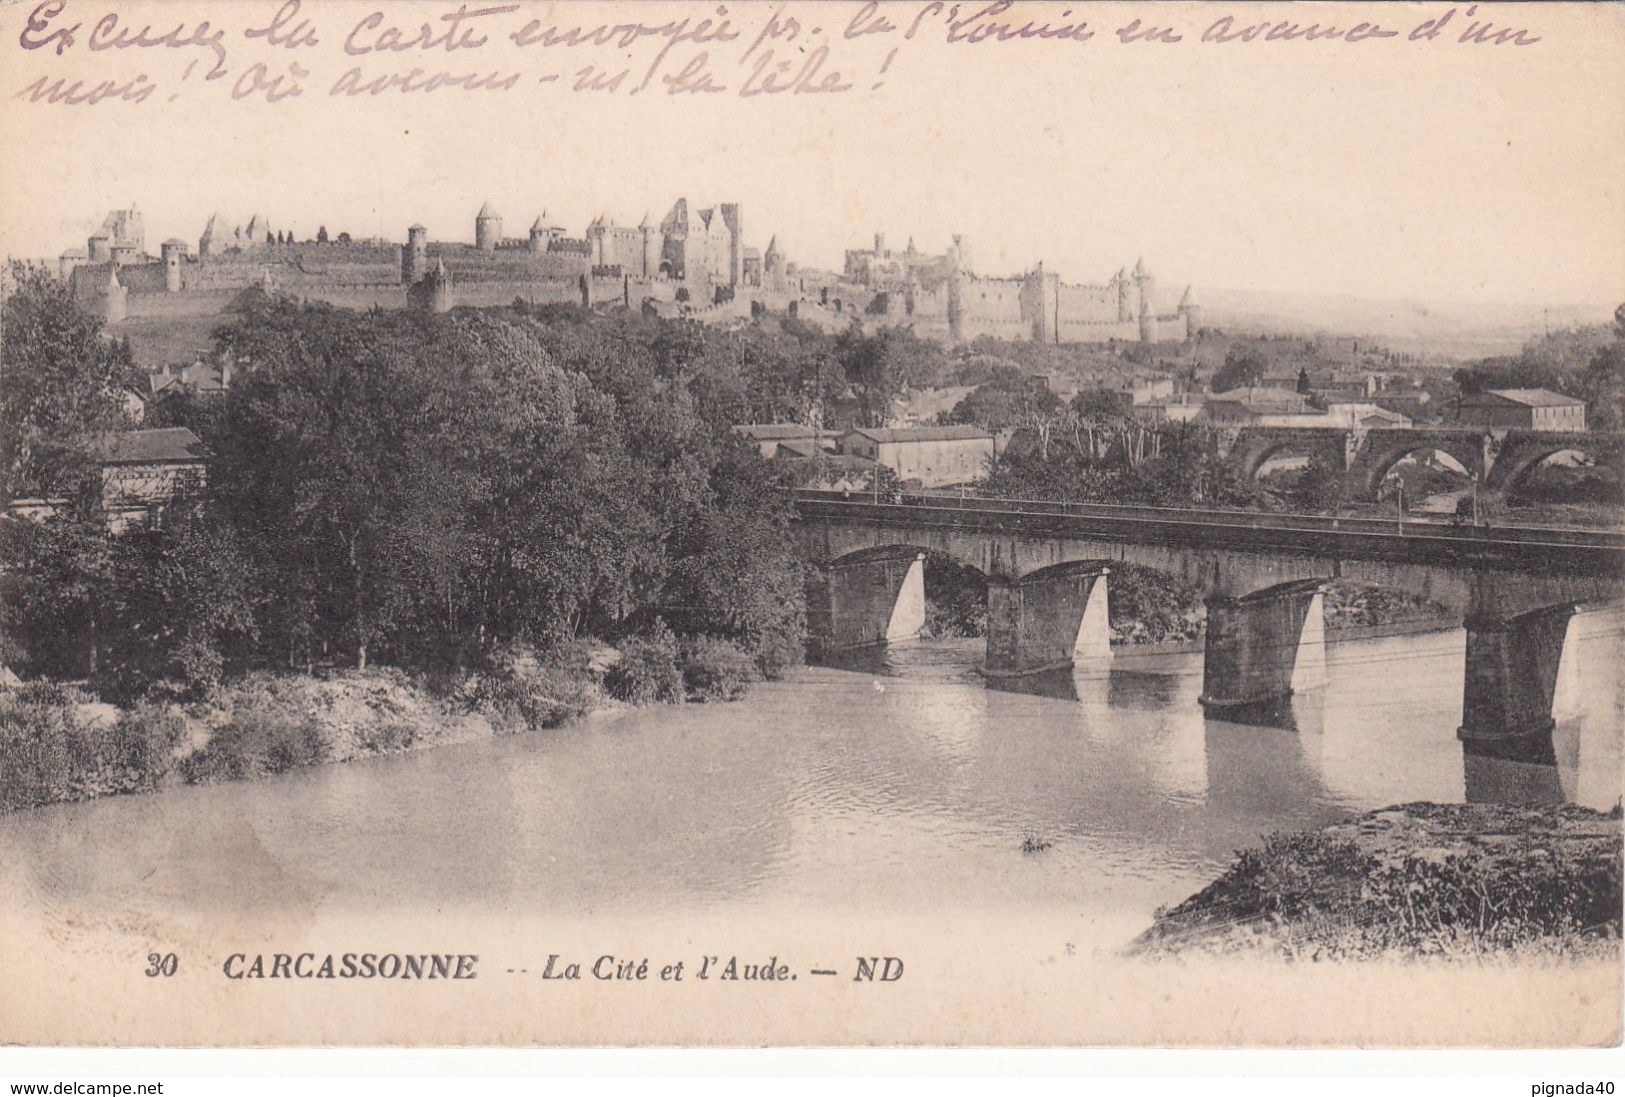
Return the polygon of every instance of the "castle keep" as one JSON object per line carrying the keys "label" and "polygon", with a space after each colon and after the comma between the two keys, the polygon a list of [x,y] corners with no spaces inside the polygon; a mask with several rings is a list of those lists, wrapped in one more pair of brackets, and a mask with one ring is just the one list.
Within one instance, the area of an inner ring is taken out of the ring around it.
{"label": "castle keep", "polygon": [[763,251],[746,245],[743,209],[735,202],[695,210],[681,197],[658,223],[646,214],[635,227],[601,214],[576,237],[542,211],[522,237],[505,233],[503,216],[487,201],[474,216],[473,242],[434,242],[420,223],[407,228],[405,243],[322,233],[314,240],[297,240],[258,215],[229,229],[216,214],[208,219],[193,251],[183,239],[165,240],[155,258],[147,249],[141,215],[134,209],[111,211],[83,248],[65,252],[58,261],[77,298],[111,324],[216,315],[249,286],[352,308],[409,307],[440,313],[459,305],[504,306],[520,301],[532,304],[618,305],[709,322],[741,320],[763,311],[787,313],[834,330],[853,324],[911,326],[920,337],[959,342],[982,337],[1055,343],[1188,341],[1200,330],[1200,308],[1190,287],[1174,309],[1161,309],[1155,278],[1143,262],[1100,285],[1070,284],[1040,265],[1017,277],[987,277],[974,272],[967,242],[958,235],[943,254],[888,250],[883,233],[875,236],[873,249],[848,250],[840,273],[798,268],[789,262],[775,235]]}

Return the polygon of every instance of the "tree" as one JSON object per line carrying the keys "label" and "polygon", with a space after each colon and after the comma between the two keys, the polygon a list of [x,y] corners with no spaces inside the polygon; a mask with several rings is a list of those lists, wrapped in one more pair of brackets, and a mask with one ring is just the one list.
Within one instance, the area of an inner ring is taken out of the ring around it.
{"label": "tree", "polygon": [[38,520],[0,520],[0,592],[4,609],[0,622],[11,657],[33,673],[73,679],[98,673],[100,661],[100,623],[111,570],[111,540],[100,517],[58,511]]}
{"label": "tree", "polygon": [[1253,348],[1241,344],[1230,347],[1223,364],[1215,373],[1212,380],[1212,391],[1219,392],[1255,385],[1262,380],[1266,367],[1265,359]]}
{"label": "tree", "polygon": [[273,555],[283,637],[299,635],[301,618],[317,625],[308,643],[345,643],[365,667],[371,645],[388,640],[392,629],[427,598],[441,594],[434,556],[448,551],[470,476],[446,454],[445,414],[457,405],[445,370],[426,368],[419,316],[377,312],[363,316],[272,299],[252,305],[226,339],[232,352],[245,352],[253,366],[229,394],[215,486],[243,536]]}
{"label": "tree", "polygon": [[317,243],[325,244],[329,242],[328,232],[325,225],[320,225],[318,231],[316,238]]}
{"label": "tree", "polygon": [[8,499],[28,495],[57,495],[75,493],[93,467],[90,451],[97,435],[124,425],[123,391],[140,383],[127,343],[104,338],[99,320],[77,307],[67,284],[38,269],[12,265],[13,288],[0,306],[0,489]]}
{"label": "tree", "polygon": [[834,354],[844,378],[858,401],[859,426],[883,426],[890,417],[892,404],[904,388],[932,385],[946,372],[947,360],[941,348],[919,339],[906,329],[884,326],[872,334],[866,334],[855,324],[836,339]]}
{"label": "tree", "polygon": [[98,670],[102,696],[130,700],[160,685],[181,696],[198,696],[219,681],[229,655],[256,637],[255,606],[256,596],[250,560],[230,526],[194,508],[163,529],[137,528],[114,540],[104,613],[107,653]]}

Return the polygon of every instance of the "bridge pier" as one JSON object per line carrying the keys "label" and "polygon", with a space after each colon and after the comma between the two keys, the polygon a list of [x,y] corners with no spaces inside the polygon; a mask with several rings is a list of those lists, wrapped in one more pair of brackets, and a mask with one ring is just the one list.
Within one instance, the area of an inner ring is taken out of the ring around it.
{"label": "bridge pier", "polygon": [[1467,617],[1463,720],[1457,734],[1468,753],[1504,760],[1551,764],[1553,757],[1552,734],[1558,714],[1566,718],[1576,713],[1579,701],[1575,604],[1565,603],[1512,614],[1477,612]]}
{"label": "bridge pier", "polygon": [[810,575],[806,585],[810,647],[814,655],[917,637],[925,622],[924,569],[925,554],[911,549],[858,555],[836,561]]}
{"label": "bridge pier", "polygon": [[1203,689],[1199,700],[1207,714],[1234,722],[1276,725],[1287,718],[1292,693],[1326,685],[1323,580],[1313,579],[1288,582],[1237,598],[1218,596],[1208,597]]}
{"label": "bridge pier", "polygon": [[988,588],[988,624],[985,673],[994,677],[1018,676],[1071,667],[1081,660],[1096,663],[1111,658],[1107,585],[1108,567],[1086,562],[1048,568],[1020,579],[990,580]]}

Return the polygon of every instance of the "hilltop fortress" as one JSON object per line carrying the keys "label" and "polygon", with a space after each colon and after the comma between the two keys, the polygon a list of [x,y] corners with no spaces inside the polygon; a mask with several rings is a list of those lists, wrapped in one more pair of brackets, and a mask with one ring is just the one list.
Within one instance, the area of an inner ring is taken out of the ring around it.
{"label": "hilltop fortress", "polygon": [[147,251],[141,214],[133,208],[110,212],[82,250],[69,250],[57,260],[76,297],[110,324],[222,314],[250,286],[352,308],[409,307],[442,313],[458,306],[565,303],[589,307],[624,307],[712,323],[743,320],[766,312],[784,313],[827,328],[907,326],[924,338],[960,342],[982,337],[1055,343],[1181,341],[1196,338],[1202,314],[1190,287],[1173,310],[1161,310],[1155,279],[1143,262],[1099,285],[1072,284],[1039,266],[1017,277],[995,278],[974,273],[966,240],[958,235],[943,254],[889,250],[878,233],[872,249],[848,250],[840,273],[800,268],[788,262],[775,235],[764,250],[746,246],[743,208],[735,202],[694,210],[680,197],[663,219],[625,226],[602,214],[577,237],[542,213],[521,238],[504,234],[503,217],[486,202],[474,216],[474,242],[431,242],[423,225],[409,226],[404,243],[326,235],[300,241],[258,216],[231,228],[210,216],[194,249],[180,238],[164,241],[156,258]]}

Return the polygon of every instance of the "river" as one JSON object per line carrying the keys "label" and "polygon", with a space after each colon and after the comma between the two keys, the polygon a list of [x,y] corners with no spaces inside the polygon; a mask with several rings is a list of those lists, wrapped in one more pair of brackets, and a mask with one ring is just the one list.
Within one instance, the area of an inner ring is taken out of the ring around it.
{"label": "river", "polygon": [[1143,926],[1157,905],[1178,901],[1210,880],[1238,849],[1277,829],[1319,825],[1377,806],[1413,800],[1561,799],[1607,809],[1621,796],[1619,619],[1586,617],[1580,647],[1588,710],[1558,727],[1555,766],[1465,762],[1458,739],[1464,642],[1460,630],[1335,645],[1328,654],[1329,686],[1294,699],[1295,729],[1249,727],[1205,719],[1197,701],[1202,656],[1119,654],[1108,674],[1051,677],[1024,693],[986,689],[976,673],[977,641],[902,645],[860,669],[807,668],[734,704],[623,712],[567,728],[297,772],[273,779],[50,807],[0,819],[8,904],[49,912],[116,911],[132,919],[185,909],[196,917],[252,912],[481,911],[573,916],[657,911],[679,917],[786,910],[847,915],[1024,910]]}

